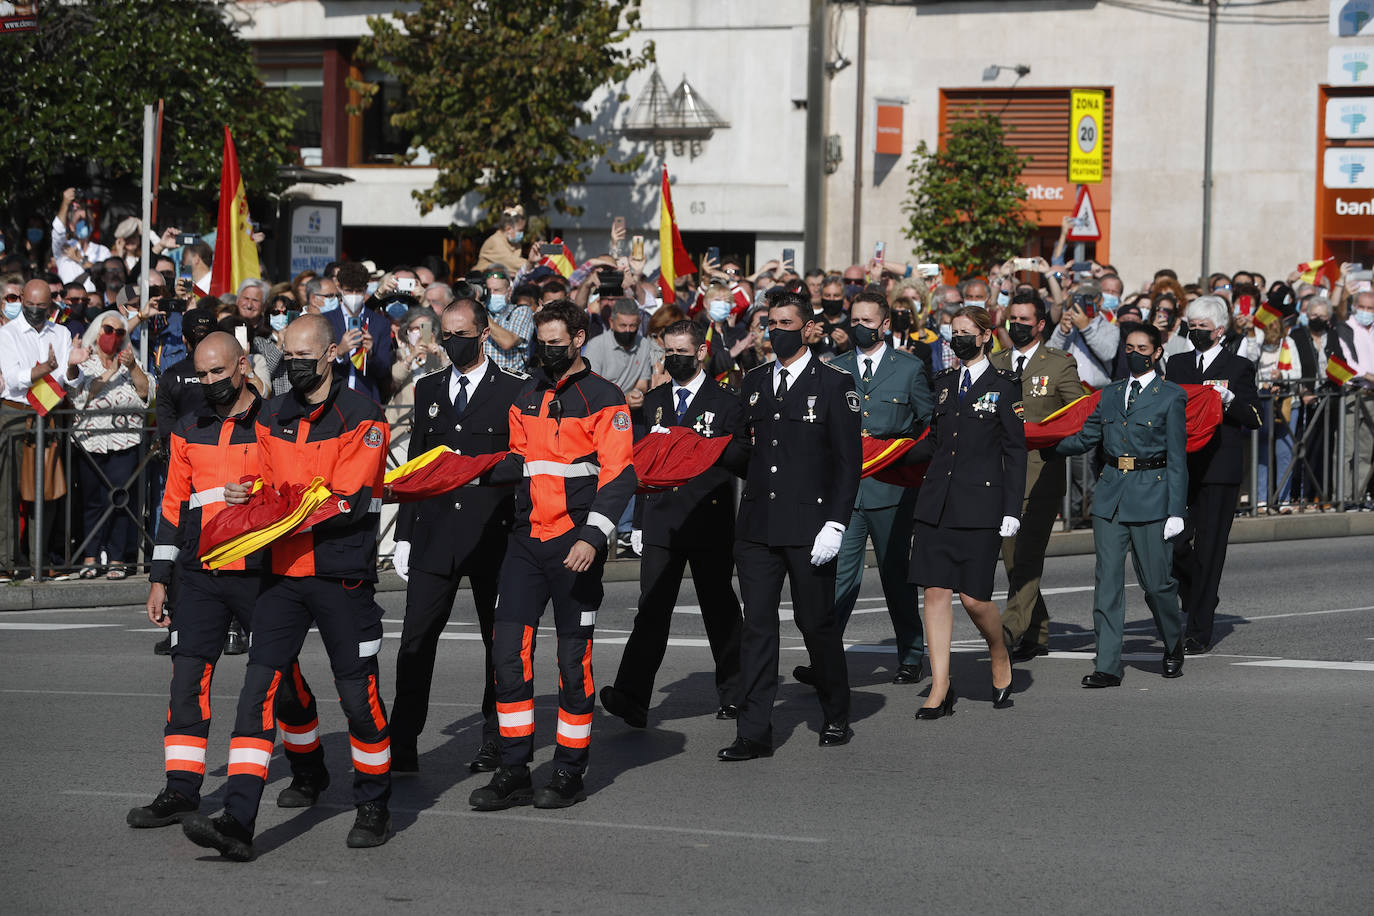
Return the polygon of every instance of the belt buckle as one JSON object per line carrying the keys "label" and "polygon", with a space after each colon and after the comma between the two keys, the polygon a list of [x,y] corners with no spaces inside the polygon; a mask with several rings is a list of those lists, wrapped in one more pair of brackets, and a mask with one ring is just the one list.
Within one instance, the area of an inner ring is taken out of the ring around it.
{"label": "belt buckle", "polygon": [[1120,470],[1131,471],[1135,470],[1136,462],[1136,458],[1133,456],[1123,456],[1118,459],[1118,466]]}

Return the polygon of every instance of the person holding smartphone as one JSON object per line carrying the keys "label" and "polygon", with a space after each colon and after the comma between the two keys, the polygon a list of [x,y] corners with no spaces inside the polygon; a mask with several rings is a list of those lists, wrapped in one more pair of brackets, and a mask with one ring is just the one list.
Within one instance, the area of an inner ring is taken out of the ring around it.
{"label": "person holding smartphone", "polygon": [[369,276],[369,270],[358,262],[346,262],[339,267],[335,280],[340,291],[341,307],[323,314],[331,327],[339,344],[336,362],[348,388],[359,391],[380,404],[389,397],[391,384],[392,346],[390,322],[384,315],[364,307]]}

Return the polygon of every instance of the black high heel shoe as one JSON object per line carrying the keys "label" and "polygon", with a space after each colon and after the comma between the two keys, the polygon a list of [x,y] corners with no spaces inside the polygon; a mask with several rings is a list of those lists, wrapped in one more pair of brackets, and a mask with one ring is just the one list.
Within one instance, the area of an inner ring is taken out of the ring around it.
{"label": "black high heel shoe", "polygon": [[953,715],[956,696],[951,678],[944,701],[936,707],[920,707],[915,714],[915,718],[919,720],[931,720]]}
{"label": "black high heel shoe", "polygon": [[1009,708],[1013,705],[1011,698],[1013,683],[1009,682],[1007,686],[999,689],[995,688],[995,693],[993,701],[993,709],[999,709]]}

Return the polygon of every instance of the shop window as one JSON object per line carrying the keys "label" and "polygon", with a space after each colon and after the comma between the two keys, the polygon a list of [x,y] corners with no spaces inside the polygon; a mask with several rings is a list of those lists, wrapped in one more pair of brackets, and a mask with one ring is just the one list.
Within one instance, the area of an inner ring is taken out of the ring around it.
{"label": "shop window", "polygon": [[270,88],[285,90],[293,94],[302,108],[292,133],[291,144],[299,150],[302,165],[317,166],[322,165],[322,136],[324,85],[322,66],[317,56],[312,65],[303,61],[298,63],[259,63],[259,71],[265,85]]}

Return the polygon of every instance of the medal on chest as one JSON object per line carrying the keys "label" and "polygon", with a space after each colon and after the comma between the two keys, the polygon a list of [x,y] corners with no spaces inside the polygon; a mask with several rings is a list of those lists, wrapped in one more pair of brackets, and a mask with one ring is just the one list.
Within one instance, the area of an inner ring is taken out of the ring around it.
{"label": "medal on chest", "polygon": [[972,406],[973,411],[978,414],[990,414],[995,412],[1000,392],[986,392],[975,401]]}
{"label": "medal on chest", "polygon": [[711,426],[714,416],[714,412],[706,411],[698,419],[693,427],[694,431],[703,437],[708,438],[712,437]]}
{"label": "medal on chest", "polygon": [[1049,376],[1031,376],[1031,396],[1045,396],[1048,394]]}
{"label": "medal on chest", "polygon": [[815,412],[815,406],[817,399],[817,395],[807,395],[807,412],[802,419],[808,422],[814,423],[818,418]]}

